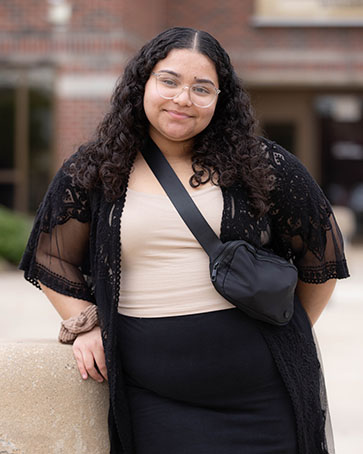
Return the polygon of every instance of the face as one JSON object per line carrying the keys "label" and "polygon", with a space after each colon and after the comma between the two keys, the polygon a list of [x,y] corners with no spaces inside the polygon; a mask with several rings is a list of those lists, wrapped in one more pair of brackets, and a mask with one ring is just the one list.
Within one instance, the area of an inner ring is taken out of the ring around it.
{"label": "face", "polygon": [[[191,143],[194,137],[208,126],[213,116],[216,107],[217,97],[211,106],[204,108],[198,107],[192,104],[188,89],[184,89],[175,99],[164,99],[157,93],[155,76],[151,75],[145,86],[144,101],[144,109],[150,124],[150,135],[154,141],[160,145],[172,142]],[[209,81],[218,89],[218,78],[214,64],[208,57],[195,51],[187,49],[173,49],[165,59],[159,61],[153,68],[153,72],[164,73],[172,72],[177,74],[182,86],[195,84],[198,79],[204,79]]]}

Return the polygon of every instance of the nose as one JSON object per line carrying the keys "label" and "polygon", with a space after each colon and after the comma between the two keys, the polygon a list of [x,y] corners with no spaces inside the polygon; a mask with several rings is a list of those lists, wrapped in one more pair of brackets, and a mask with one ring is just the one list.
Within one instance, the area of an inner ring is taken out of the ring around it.
{"label": "nose", "polygon": [[173,98],[173,102],[178,103],[180,105],[192,106],[192,102],[190,98],[190,87],[188,86],[184,86],[179,94]]}

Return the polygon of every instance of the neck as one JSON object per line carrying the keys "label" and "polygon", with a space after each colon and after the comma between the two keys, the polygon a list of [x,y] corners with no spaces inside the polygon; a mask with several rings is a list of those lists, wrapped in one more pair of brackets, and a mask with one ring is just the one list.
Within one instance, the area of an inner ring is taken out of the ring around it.
{"label": "neck", "polygon": [[192,152],[193,139],[185,141],[173,141],[166,138],[156,133],[152,130],[150,130],[150,137],[163,153],[170,163],[174,162],[183,161],[190,161],[191,152]]}

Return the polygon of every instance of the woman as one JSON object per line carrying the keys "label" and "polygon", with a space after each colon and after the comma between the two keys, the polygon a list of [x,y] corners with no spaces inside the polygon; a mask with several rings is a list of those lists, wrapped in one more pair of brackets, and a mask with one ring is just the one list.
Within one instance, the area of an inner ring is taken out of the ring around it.
{"label": "woman", "polygon": [[[210,34],[193,29],[176,27],[165,31],[145,45],[129,63],[114,92],[111,109],[100,125],[95,139],[84,145],[64,164],[53,181],[38,212],[32,234],[21,264],[26,278],[42,289],[65,321],[60,335],[63,341],[74,341],[73,350],[81,375],[101,382],[108,377],[110,392],[109,428],[112,453],[262,454],[329,453],[325,433],[326,413],[320,369],[311,328],[328,302],[337,278],[348,277],[341,236],[330,206],[320,189],[299,161],[275,143],[256,137],[248,98],[234,71],[227,54]],[[210,283],[207,256],[183,222],[140,154],[150,138],[157,144],[212,227],[223,241],[242,238],[257,246],[267,246],[283,257],[293,260],[299,272],[294,315],[286,327],[276,327],[250,318],[221,297]]]}

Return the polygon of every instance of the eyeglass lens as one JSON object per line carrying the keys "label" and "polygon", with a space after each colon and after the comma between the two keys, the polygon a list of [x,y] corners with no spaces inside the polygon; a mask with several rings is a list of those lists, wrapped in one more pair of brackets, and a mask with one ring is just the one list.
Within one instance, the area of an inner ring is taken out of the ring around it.
{"label": "eyeglass lens", "polygon": [[156,78],[157,89],[160,96],[166,99],[172,99],[180,95],[184,89],[189,89],[190,100],[197,106],[202,107],[207,107],[212,104],[217,95],[215,87],[208,83],[194,84],[189,87],[182,84],[180,80],[170,75],[159,74],[155,74]]}

